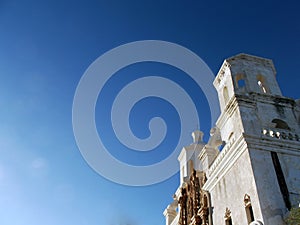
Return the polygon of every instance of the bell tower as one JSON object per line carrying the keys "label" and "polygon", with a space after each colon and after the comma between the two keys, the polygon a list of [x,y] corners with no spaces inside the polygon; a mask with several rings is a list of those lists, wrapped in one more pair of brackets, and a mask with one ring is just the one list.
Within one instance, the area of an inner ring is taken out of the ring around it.
{"label": "bell tower", "polygon": [[174,196],[174,202],[167,207],[165,213],[167,225],[186,224],[186,225],[243,224],[285,225],[284,220],[292,207],[298,207],[300,202],[300,100],[296,100],[283,96],[276,79],[276,72],[272,60],[245,54],[240,54],[225,60],[220,69],[214,81],[214,85],[217,90],[221,111],[215,127],[211,129],[209,142],[204,143],[202,139],[203,133],[199,131],[193,133],[194,143],[183,148],[178,158],[180,165],[180,184]]}
{"label": "bell tower", "polygon": [[244,54],[240,54],[225,60],[213,84],[217,90],[221,109],[221,115],[218,124],[224,141],[228,141],[233,135],[244,133],[250,135],[259,135],[263,132],[267,135],[281,135],[278,133],[269,133],[268,128],[277,128],[290,131],[282,134],[288,135],[293,139],[298,139],[297,133],[299,133],[299,113],[297,109],[298,105],[294,100],[283,96],[276,80],[276,72],[272,60]]}
{"label": "bell tower", "polygon": [[[276,72],[272,60],[244,54],[239,54],[224,61],[214,83],[220,101],[221,114],[216,124],[220,131],[222,139],[225,143],[224,148],[209,170],[210,176],[206,186],[213,196],[211,201],[221,198],[214,188],[223,183],[228,188],[236,189],[231,183],[238,183],[241,193],[237,192],[232,195],[239,199],[244,195],[251,196],[252,204],[251,208],[253,216],[262,220],[266,224],[284,224],[283,219],[290,208],[299,204],[300,198],[300,143],[299,102],[287,97],[282,96],[280,88],[276,80]],[[229,198],[222,199],[228,202],[228,209],[230,208],[232,220],[239,215],[235,213],[236,205],[232,205]],[[237,182],[230,181],[230,177],[235,178]],[[244,218],[240,218],[236,221],[242,222]]]}

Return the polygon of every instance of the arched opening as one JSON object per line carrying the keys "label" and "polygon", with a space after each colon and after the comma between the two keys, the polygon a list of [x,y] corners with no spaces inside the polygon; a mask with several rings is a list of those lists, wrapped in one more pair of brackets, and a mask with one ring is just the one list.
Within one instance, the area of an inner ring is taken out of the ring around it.
{"label": "arched opening", "polygon": [[262,93],[267,93],[268,91],[266,84],[265,78],[261,75],[258,75],[257,78],[257,83]]}
{"label": "arched opening", "polygon": [[230,216],[229,218],[225,219],[225,225],[232,225],[232,220]]}
{"label": "arched opening", "polygon": [[245,84],[245,79],[243,74],[240,74],[236,75],[236,84],[237,88],[241,88],[245,87],[246,83]]}
{"label": "arched opening", "polygon": [[238,87],[241,88],[245,86],[245,80],[243,79],[239,79],[238,82]]}
{"label": "arched opening", "polygon": [[273,123],[275,124],[275,128],[283,129],[288,130],[290,130],[290,128],[286,122],[282,120],[278,119],[273,119],[272,122]]}
{"label": "arched opening", "polygon": [[250,223],[254,221],[254,217],[253,210],[251,204],[245,208],[246,210],[246,214],[248,223]]}
{"label": "arched opening", "polygon": [[229,136],[228,137],[228,142],[233,138],[234,132],[231,132]]}
{"label": "arched opening", "polygon": [[228,100],[229,100],[229,96],[227,87],[225,86],[223,90],[223,96],[225,104],[227,104]]}
{"label": "arched opening", "polygon": [[244,197],[245,208],[247,220],[248,224],[249,224],[254,221],[254,215],[252,207],[251,202],[250,196],[246,194]]}

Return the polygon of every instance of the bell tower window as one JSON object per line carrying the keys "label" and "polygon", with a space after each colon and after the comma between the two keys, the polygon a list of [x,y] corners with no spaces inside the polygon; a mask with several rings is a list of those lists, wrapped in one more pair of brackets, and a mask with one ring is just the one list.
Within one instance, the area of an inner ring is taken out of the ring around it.
{"label": "bell tower window", "polygon": [[239,81],[238,79],[238,87],[244,87],[245,85],[245,80],[244,79],[240,79]]}
{"label": "bell tower window", "polygon": [[236,77],[236,84],[237,88],[242,88],[246,86],[244,74],[238,74]]}
{"label": "bell tower window", "polygon": [[266,89],[260,80],[257,82],[263,93],[267,93]]}
{"label": "bell tower window", "polygon": [[257,83],[259,87],[261,92],[263,93],[267,93],[268,92],[267,89],[265,79],[262,75],[258,75],[257,78]]}

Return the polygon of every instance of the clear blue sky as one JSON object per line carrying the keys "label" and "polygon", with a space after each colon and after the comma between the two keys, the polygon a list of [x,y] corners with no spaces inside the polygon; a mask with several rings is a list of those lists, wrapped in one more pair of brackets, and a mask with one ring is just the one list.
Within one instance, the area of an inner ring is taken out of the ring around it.
{"label": "clear blue sky", "polygon": [[[178,174],[161,183],[143,187],[134,187],[119,185],[105,179],[91,169],[80,154],[72,131],[72,104],[75,91],[81,77],[90,64],[101,55],[113,48],[129,42],[141,40],[163,40],[179,44],[191,50],[203,59],[215,74],[225,58],[243,52],[273,59],[277,72],[277,77],[284,96],[299,98],[300,26],[299,3],[295,1],[215,1],[185,0],[161,1],[157,0],[127,1],[118,0],[106,1],[24,1],[0,1],[0,197],[0,225],[9,225],[161,225],[165,223],[162,212],[171,201],[171,197],[178,185]],[[165,157],[174,146],[172,142],[178,135],[178,116],[166,102],[153,98],[132,109],[131,125],[136,135],[142,138],[147,137],[146,125],[149,118],[160,115],[166,118],[166,122],[170,128],[164,148],[166,152],[151,152],[149,157],[124,149],[113,149],[112,154],[129,163],[137,164],[152,163]],[[146,72],[178,74],[176,70],[148,64],[140,67],[138,73],[132,67],[122,74],[137,74]],[[190,84],[190,91],[200,96],[196,104],[199,111],[208,110],[203,93]],[[109,94],[121,85],[133,79],[130,75],[116,77],[122,80],[111,84],[105,89]],[[118,145],[110,131],[102,130],[106,144]],[[201,129],[208,132],[210,125],[204,112],[200,117]],[[97,121],[107,109],[100,101],[97,105]],[[189,90],[189,85],[186,80],[182,80],[182,85]],[[106,101],[113,97],[106,96]]]}

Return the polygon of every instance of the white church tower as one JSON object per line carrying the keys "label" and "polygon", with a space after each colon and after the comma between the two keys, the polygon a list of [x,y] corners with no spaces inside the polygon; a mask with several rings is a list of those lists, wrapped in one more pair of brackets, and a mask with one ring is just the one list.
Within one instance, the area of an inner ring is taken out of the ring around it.
{"label": "white church tower", "polygon": [[[180,188],[181,193],[177,190],[176,200],[179,204],[176,220],[170,221],[167,225],[187,224],[204,225],[238,225],[249,224],[255,221],[259,224],[270,225],[283,225],[285,216],[291,208],[299,205],[300,197],[300,102],[283,96],[276,80],[276,71],[271,60],[244,54],[240,54],[225,60],[214,82],[220,102],[221,114],[216,123],[216,127],[211,130],[211,138],[207,144],[203,143],[199,152],[198,159],[200,163],[195,170],[198,178],[201,182],[198,189],[192,188],[195,177],[187,176],[185,187],[181,178]],[[195,192],[199,192],[199,201],[193,197]],[[221,152],[217,151],[222,142],[224,146]],[[182,213],[182,206],[186,207],[186,212]],[[193,212],[189,212],[190,208],[194,208]],[[186,199],[183,205],[182,200]]]}
{"label": "white church tower", "polygon": [[276,71],[271,60],[243,54],[225,60],[214,82],[219,98],[221,110],[221,114],[216,124],[220,130],[222,139],[226,144],[216,160],[208,171],[209,179],[203,188],[208,190],[212,196],[211,200],[214,207],[214,217],[216,221],[223,221],[225,215],[232,224],[248,224],[254,220],[259,220],[268,225],[284,224],[283,219],[290,208],[299,204],[300,198],[300,146],[299,137],[300,133],[299,118],[299,113],[296,102],[292,99],[282,96],[280,89],[276,80]]}

